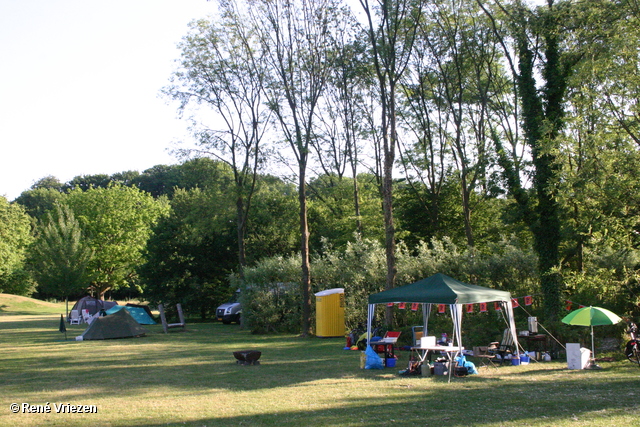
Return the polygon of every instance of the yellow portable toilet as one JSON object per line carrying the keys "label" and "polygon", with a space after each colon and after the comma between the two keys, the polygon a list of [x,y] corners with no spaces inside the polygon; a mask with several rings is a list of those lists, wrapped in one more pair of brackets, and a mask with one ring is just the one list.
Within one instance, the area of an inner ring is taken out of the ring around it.
{"label": "yellow portable toilet", "polygon": [[321,337],[345,337],[345,311],[344,288],[335,288],[316,293],[316,336]]}

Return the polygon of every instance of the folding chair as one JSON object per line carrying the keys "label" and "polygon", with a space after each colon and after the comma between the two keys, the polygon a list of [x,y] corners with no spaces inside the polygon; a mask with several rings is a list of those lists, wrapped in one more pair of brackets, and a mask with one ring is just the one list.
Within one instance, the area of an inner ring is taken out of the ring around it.
{"label": "folding chair", "polygon": [[166,319],[164,308],[163,304],[159,304],[158,307],[164,332],[167,333],[169,329],[174,328],[181,328],[184,330],[186,325],[181,305],[179,302],[176,306],[179,322],[177,323],[168,323]]}
{"label": "folding chair", "polygon": [[97,316],[92,316],[87,309],[83,309],[82,312],[82,317],[84,322],[88,324],[91,324],[95,317],[99,316],[99,314],[95,315]]}
{"label": "folding chair", "polygon": [[[495,355],[489,352],[489,346],[480,346],[473,348],[473,357],[478,358],[480,362],[478,368],[487,367],[493,367],[497,369],[497,365],[494,363]],[[496,342],[492,344],[497,344]]]}
{"label": "folding chair", "polygon": [[511,332],[509,328],[504,330],[502,341],[500,343],[494,342],[489,345],[488,352],[496,357],[500,356],[502,365],[507,360],[506,357],[509,354],[513,354],[514,350],[514,343],[513,338]]}
{"label": "folding chair", "polygon": [[416,347],[420,346],[421,338],[423,337],[424,333],[424,327],[422,326],[413,326],[412,328],[413,342],[413,346],[417,346]]}
{"label": "folding chair", "polygon": [[70,315],[70,324],[73,325],[79,325],[81,322],[81,318],[78,310],[71,310]]}

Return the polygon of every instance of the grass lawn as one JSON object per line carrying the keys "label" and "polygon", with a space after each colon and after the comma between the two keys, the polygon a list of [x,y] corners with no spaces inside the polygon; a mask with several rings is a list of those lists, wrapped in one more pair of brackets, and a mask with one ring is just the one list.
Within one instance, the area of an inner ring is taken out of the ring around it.
{"label": "grass lawn", "polygon": [[[602,362],[600,371],[568,370],[564,360],[516,367],[482,368],[479,375],[453,379],[449,384],[444,377],[400,377],[397,372],[407,364],[408,353],[401,352],[397,367],[378,370],[359,370],[359,351],[343,351],[344,339],[307,339],[286,335],[254,336],[234,325],[188,323],[186,332],[173,331],[165,335],[159,325],[150,325],[144,338],[77,342],[71,340],[84,331],[84,326],[67,326],[69,341],[57,330],[64,304],[43,303],[2,294],[0,298],[0,383],[2,387],[0,426],[154,426],[165,425],[208,426],[384,426],[639,426],[640,369],[625,360]],[[231,352],[249,349],[262,350],[260,366],[237,365]],[[97,413],[57,413],[54,404],[95,405]],[[11,403],[51,406],[51,413],[11,413]]]}

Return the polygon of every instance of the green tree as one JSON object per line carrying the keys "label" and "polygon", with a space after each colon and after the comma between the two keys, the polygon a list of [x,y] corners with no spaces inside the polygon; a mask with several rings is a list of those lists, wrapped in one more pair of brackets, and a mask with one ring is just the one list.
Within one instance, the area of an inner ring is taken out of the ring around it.
{"label": "green tree", "polygon": [[[514,54],[506,48],[504,52],[510,65],[522,111],[522,125],[524,142],[530,152],[533,169],[533,192],[526,191],[523,183],[515,168],[516,161],[510,157],[499,140],[495,138],[500,164],[504,169],[510,192],[517,201],[522,217],[530,228],[534,237],[534,247],[538,256],[541,288],[544,296],[545,314],[549,319],[557,319],[561,309],[562,278],[559,273],[561,234],[561,207],[558,201],[558,179],[561,171],[558,155],[566,120],[565,102],[571,76],[585,54],[580,50],[581,44],[572,44],[567,42],[578,28],[588,26],[588,21],[576,22],[571,19],[580,5],[573,6],[571,2],[556,2],[548,0],[547,5],[533,10],[518,0],[508,7],[501,7],[513,46]],[[491,19],[497,31],[496,17],[482,3],[478,3]],[[502,33],[501,44],[506,47],[508,40]]]}
{"label": "green tree", "polygon": [[114,182],[111,176],[104,174],[96,174],[92,175],[80,175],[73,178],[72,180],[65,184],[65,189],[68,190],[78,189],[83,191],[92,188],[106,188]]}
{"label": "green tree", "polygon": [[28,247],[31,243],[33,239],[31,232],[31,221],[29,217],[25,212],[22,206],[16,203],[9,203],[6,198],[0,196],[0,291],[9,293],[13,293],[23,295],[30,295],[33,290],[28,281],[21,282],[15,279],[25,276],[21,273],[24,269],[24,263]]}
{"label": "green tree", "polygon": [[[489,182],[491,158],[491,143],[488,124],[491,111],[491,100],[500,95],[495,93],[493,80],[501,77],[503,73],[500,63],[502,56],[495,35],[477,6],[471,3],[462,8],[455,2],[437,1],[425,6],[423,18],[419,23],[416,42],[420,48],[414,49],[413,59],[410,64],[411,71],[403,81],[410,83],[406,90],[409,121],[412,130],[418,137],[418,143],[412,153],[420,155],[418,164],[426,166],[425,176],[421,181],[428,182],[435,195],[442,189],[444,161],[457,175],[457,181],[460,186],[462,219],[466,239],[469,246],[476,245],[472,214],[477,204],[482,202],[482,196],[488,196],[493,189]],[[412,172],[422,178],[423,173],[417,165],[412,168]],[[436,208],[438,199],[432,196],[431,205]]]}
{"label": "green tree", "polygon": [[190,32],[181,43],[181,67],[174,75],[174,85],[165,89],[165,93],[181,102],[181,111],[193,104],[210,108],[212,113],[224,126],[212,130],[204,124],[194,124],[198,144],[197,148],[180,150],[186,155],[208,156],[228,165],[232,169],[234,186],[229,189],[235,196],[239,275],[246,264],[246,254],[245,239],[252,198],[255,192],[258,171],[264,161],[265,151],[262,142],[269,120],[269,108],[263,103],[265,80],[264,56],[254,32],[247,24],[247,20],[238,11],[234,2],[220,2],[222,13],[221,23],[202,20],[192,23]]}
{"label": "green tree", "polygon": [[[186,190],[177,189],[171,201],[171,214],[158,222],[148,243],[144,264],[139,270],[145,297],[154,303],[174,304],[180,302],[191,311],[205,318],[214,316],[216,307],[227,299],[238,286],[233,284],[230,290],[227,278],[237,267],[234,198],[228,189],[234,185],[231,171],[227,168],[217,172],[217,182],[210,182],[206,188],[197,188]],[[251,266],[264,257],[291,253],[297,249],[296,226],[296,190],[294,186],[284,184],[280,179],[268,176],[259,176],[247,233],[247,261]]]}
{"label": "green tree", "polygon": [[313,251],[321,251],[323,246],[322,242],[328,240],[335,248],[342,248],[349,241],[353,240],[353,236],[357,233],[363,238],[381,240],[385,239],[379,224],[383,222],[380,196],[375,179],[371,174],[360,174],[357,178],[358,184],[358,207],[359,217],[354,221],[354,179],[331,174],[319,176],[309,182],[309,218],[311,230],[310,246]]}
{"label": "green tree", "polygon": [[44,220],[47,212],[53,209],[56,204],[60,201],[64,194],[63,190],[64,186],[58,179],[52,176],[47,176],[37,181],[27,190],[23,191],[19,197],[14,201],[24,207],[27,213],[32,217],[38,220]]}
{"label": "green tree", "polygon": [[[394,288],[397,270],[395,257],[396,249],[395,228],[393,214],[393,170],[395,165],[398,140],[397,99],[401,79],[406,69],[414,46],[417,24],[421,15],[422,3],[411,0],[380,0],[375,8],[370,5],[368,0],[360,0],[368,22],[368,37],[372,53],[372,59],[377,80],[376,85],[380,107],[381,123],[380,131],[382,146],[379,154],[382,165],[382,193],[385,231],[385,244],[387,260],[387,274],[386,289]],[[387,309],[386,323],[390,326],[391,312]]]}
{"label": "green tree", "polygon": [[295,160],[298,189],[300,233],[301,281],[303,299],[301,331],[305,336],[311,332],[311,288],[307,194],[306,186],[312,141],[316,138],[315,127],[319,103],[328,83],[334,59],[330,49],[341,12],[335,0],[304,0],[298,1],[280,0],[251,2],[252,24],[260,32],[259,36],[263,50],[267,53],[268,72],[266,90],[267,100],[286,144]]}
{"label": "green tree", "polygon": [[33,218],[36,220],[45,220],[47,212],[51,211],[57,203],[61,201],[64,195],[60,190],[52,188],[33,188],[22,192],[20,196],[14,201],[24,207],[26,212]]}
{"label": "green tree", "polygon": [[574,21],[585,20],[585,15],[592,24],[583,30],[584,34],[572,41],[577,44],[587,37],[598,41],[581,47],[584,57],[571,78],[567,99],[568,116],[565,139],[559,154],[563,164],[560,200],[566,211],[563,227],[566,237],[564,252],[565,265],[582,272],[586,267],[584,252],[601,252],[605,247],[614,251],[629,251],[638,246],[640,226],[637,191],[640,182],[636,165],[640,157],[638,131],[638,102],[640,90],[640,70],[637,59],[637,50],[640,43],[637,2],[598,2],[599,6],[590,4],[578,9]]}
{"label": "green tree", "polygon": [[88,273],[93,279],[90,288],[96,297],[103,298],[106,291],[132,283],[136,276],[136,268],[142,263],[144,251],[153,226],[159,218],[167,213],[169,208],[166,200],[154,200],[152,196],[136,188],[126,187],[119,184],[113,184],[105,188],[91,188],[85,191],[78,189],[72,190],[68,195],[65,202],[73,212],[94,255],[87,265]]}
{"label": "green tree", "polygon": [[247,234],[247,265],[254,265],[262,258],[290,254],[297,251],[299,247],[299,240],[298,231],[299,223],[297,193],[295,185],[285,182],[277,177],[260,175],[256,194],[253,200],[253,207],[249,220]]}
{"label": "green tree", "polygon": [[145,170],[134,180],[134,184],[143,191],[147,192],[156,198],[163,196],[172,197],[175,188],[186,188],[181,184],[180,175],[180,169],[179,165],[157,165]]}
{"label": "green tree", "polygon": [[317,154],[317,158],[325,175],[336,175],[340,181],[347,170],[350,172],[353,196],[352,219],[355,223],[357,231],[362,233],[362,215],[360,207],[361,200],[359,177],[360,164],[366,136],[365,115],[365,93],[370,84],[371,75],[366,46],[366,37],[353,17],[347,15],[344,25],[338,29],[332,48],[335,56],[333,68],[323,100],[323,108],[319,115],[320,126],[318,131],[319,137],[312,142]]}
{"label": "green tree", "polygon": [[47,214],[46,220],[40,222],[38,235],[30,250],[29,265],[38,284],[38,291],[40,295],[49,295],[64,299],[68,304],[68,297],[79,294],[88,287],[91,280],[87,273],[87,268],[93,252],[89,246],[87,240],[83,238],[79,222],[75,218],[72,211],[65,205],[59,203],[53,210]]}
{"label": "green tree", "polygon": [[153,229],[153,233],[148,242],[144,263],[138,270],[144,286],[144,296],[153,304],[162,303],[169,306],[180,302],[188,312],[199,314],[202,319],[215,317],[215,308],[229,298],[229,289],[226,279],[236,265],[234,252],[235,236],[233,229],[234,212],[231,197],[224,197],[224,188],[202,190],[197,188],[188,190],[177,189],[171,201],[171,214],[160,219]]}

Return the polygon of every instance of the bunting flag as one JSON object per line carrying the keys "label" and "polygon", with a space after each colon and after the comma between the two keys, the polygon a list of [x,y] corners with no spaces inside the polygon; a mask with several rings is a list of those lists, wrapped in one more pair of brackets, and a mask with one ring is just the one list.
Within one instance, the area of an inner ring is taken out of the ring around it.
{"label": "bunting flag", "polygon": [[583,308],[586,306],[583,305],[579,305],[579,308]]}
{"label": "bunting flag", "polygon": [[[533,296],[529,295],[522,297],[513,297],[511,300],[514,308],[520,307],[521,303],[518,299],[523,298],[525,306],[530,306],[533,304]],[[387,307],[392,307],[397,304],[399,309],[406,309],[408,304],[403,302],[401,303],[387,303]],[[479,312],[487,312],[488,308],[488,303],[479,303]],[[474,304],[465,304],[465,309],[466,313],[474,313]],[[569,312],[574,304],[578,304],[569,300],[565,300],[566,305],[565,307]],[[446,304],[438,304],[438,313],[446,313]],[[412,311],[418,311],[419,309],[420,303],[411,303],[410,307]],[[502,311],[501,303],[497,302],[494,302],[494,309],[497,311]],[[585,306],[579,303],[579,308],[584,308]]]}
{"label": "bunting flag", "polygon": [[570,311],[572,306],[572,302],[568,300],[566,300],[566,310],[569,311]]}

